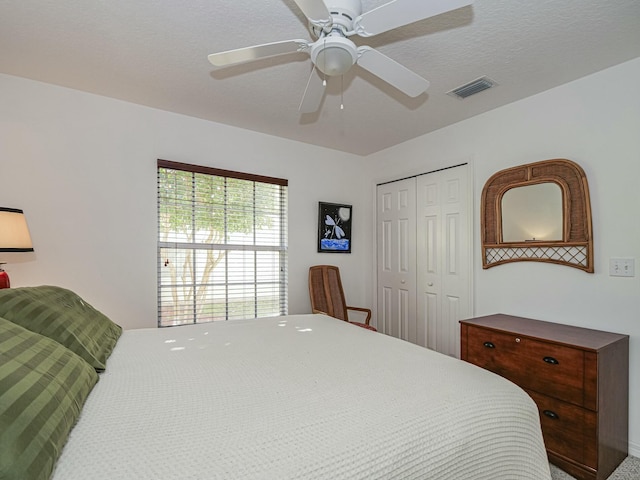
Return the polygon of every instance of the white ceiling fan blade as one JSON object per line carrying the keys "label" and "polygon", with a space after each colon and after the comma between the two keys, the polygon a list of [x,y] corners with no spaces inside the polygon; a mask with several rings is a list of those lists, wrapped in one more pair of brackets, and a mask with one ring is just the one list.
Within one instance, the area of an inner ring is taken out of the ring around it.
{"label": "white ceiling fan blade", "polygon": [[354,22],[354,29],[357,34],[364,37],[372,36],[427,18],[469,5],[474,2],[472,0],[393,0],[365,13],[356,18]]}
{"label": "white ceiling fan blade", "polygon": [[322,27],[332,23],[332,18],[323,0],[294,0],[300,9],[309,20],[311,24]]}
{"label": "white ceiling fan blade", "polygon": [[270,43],[237,49],[208,55],[208,59],[214,66],[221,67],[245,62],[255,60],[260,58],[301,51],[308,51],[309,47],[309,42],[305,40],[295,39],[291,40]]}
{"label": "white ceiling fan blade", "polygon": [[359,58],[357,62],[358,65],[396,88],[411,97],[415,97],[426,91],[430,84],[427,80],[421,77],[412,71],[371,47],[364,46],[358,48]]}
{"label": "white ceiling fan blade", "polygon": [[298,110],[302,113],[312,113],[317,111],[320,107],[325,91],[325,82],[318,74],[315,64],[310,75]]}

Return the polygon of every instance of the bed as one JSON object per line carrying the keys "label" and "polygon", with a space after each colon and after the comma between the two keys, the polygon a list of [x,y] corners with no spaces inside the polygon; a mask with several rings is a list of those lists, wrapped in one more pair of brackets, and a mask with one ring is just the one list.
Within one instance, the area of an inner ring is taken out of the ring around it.
{"label": "bed", "polygon": [[[30,478],[61,480],[330,479],[433,479],[550,480],[550,473],[535,404],[522,389],[496,375],[456,359],[322,315],[295,315],[156,329],[119,331],[113,326],[105,359],[88,360],[71,353],[84,370],[69,377],[89,376],[71,426],[38,477],[9,476],[7,453],[0,453],[0,478],[26,480]],[[7,355],[6,339],[31,335],[15,329],[17,308],[0,293],[0,318],[5,320],[11,335],[0,336],[0,355]],[[82,308],[91,308],[91,316],[102,315],[79,298]],[[9,441],[0,433],[3,450]],[[21,448],[13,447],[13,455],[21,456]],[[100,371],[94,383],[90,371]],[[102,360],[102,366],[91,365],[92,360]]]}

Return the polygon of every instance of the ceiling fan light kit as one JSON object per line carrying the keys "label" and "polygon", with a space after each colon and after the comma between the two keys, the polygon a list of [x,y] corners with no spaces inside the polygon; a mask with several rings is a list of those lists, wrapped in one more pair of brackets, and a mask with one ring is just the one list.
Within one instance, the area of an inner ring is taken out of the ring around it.
{"label": "ceiling fan light kit", "polygon": [[320,42],[316,42],[311,48],[311,59],[313,63],[320,71],[329,76],[335,76],[342,75],[348,71],[354,65],[358,59],[358,51],[354,43],[347,38],[336,36],[327,36]]}
{"label": "ceiling fan light kit", "polygon": [[[472,0],[393,0],[362,14],[361,0],[314,0],[294,0],[309,22],[310,30],[316,41],[294,39],[253,46],[209,55],[208,59],[214,66],[223,67],[271,56],[297,52],[307,52],[314,67],[327,76],[341,76],[357,65],[409,96],[415,97],[425,92],[429,86],[429,82],[417,74],[378,51],[368,46],[357,47],[348,37],[354,35],[369,37],[430,17],[472,4]],[[304,113],[316,111],[320,107],[325,83],[321,77],[311,72],[299,110]]]}

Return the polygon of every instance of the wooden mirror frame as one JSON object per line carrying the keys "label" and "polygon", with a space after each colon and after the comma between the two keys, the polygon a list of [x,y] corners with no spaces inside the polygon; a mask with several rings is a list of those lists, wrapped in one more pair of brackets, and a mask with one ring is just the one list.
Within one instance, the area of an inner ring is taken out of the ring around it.
{"label": "wooden mirror frame", "polygon": [[[484,269],[510,262],[523,261],[534,261],[561,264],[580,269],[590,273],[594,273],[593,260],[592,221],[588,184],[586,176],[582,168],[572,161],[565,159],[553,159],[523,165],[499,171],[486,182],[482,192],[481,203],[481,227],[483,262]],[[548,182],[556,183],[562,191],[563,221],[563,239],[559,241],[538,241],[502,242],[502,198],[507,191],[513,188]]]}

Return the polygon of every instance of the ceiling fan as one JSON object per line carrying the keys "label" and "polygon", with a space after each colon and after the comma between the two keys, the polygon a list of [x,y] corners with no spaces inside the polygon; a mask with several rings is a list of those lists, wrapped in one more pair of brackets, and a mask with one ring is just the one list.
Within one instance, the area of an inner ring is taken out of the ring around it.
{"label": "ceiling fan", "polygon": [[[361,0],[293,0],[309,20],[310,30],[316,41],[294,39],[264,44],[211,54],[207,58],[214,66],[223,67],[271,56],[303,51],[309,54],[314,67],[309,78],[299,109],[302,113],[310,113],[319,110],[326,84],[326,76],[342,76],[355,64],[375,75],[410,97],[415,97],[426,91],[429,86],[428,81],[380,52],[368,46],[358,46],[348,38],[353,35],[369,37],[430,17],[471,4],[473,0],[393,0],[362,14]],[[322,76],[313,73],[318,69]]]}

